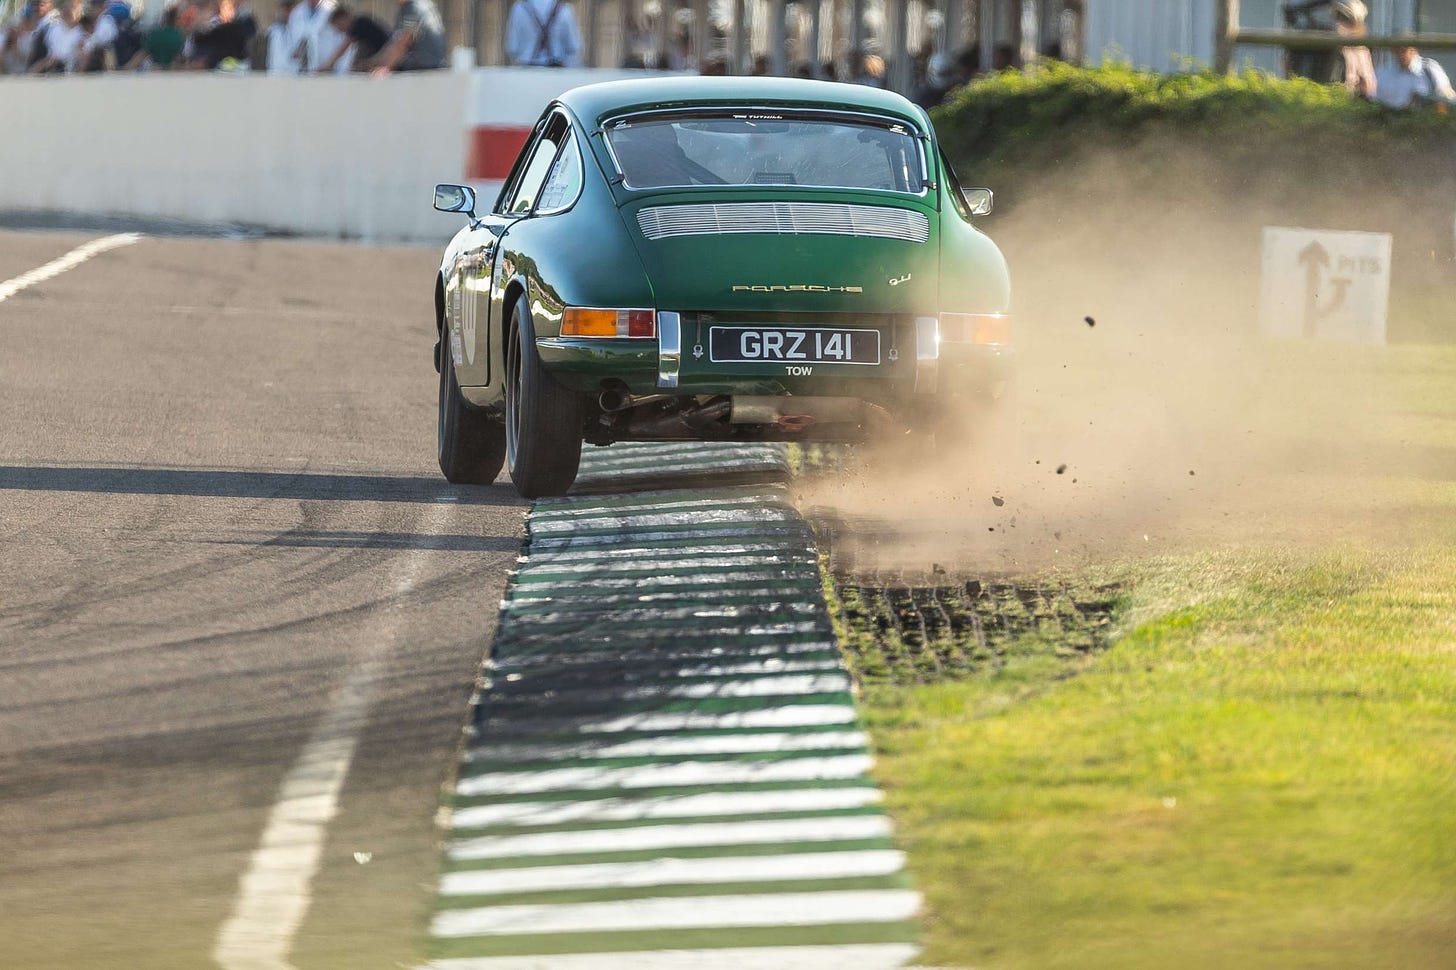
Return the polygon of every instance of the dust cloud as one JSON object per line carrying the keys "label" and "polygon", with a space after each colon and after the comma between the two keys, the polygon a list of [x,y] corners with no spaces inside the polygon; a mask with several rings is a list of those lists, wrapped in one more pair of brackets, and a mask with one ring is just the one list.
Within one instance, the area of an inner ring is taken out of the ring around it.
{"label": "dust cloud", "polygon": [[[1167,147],[1145,150],[1134,167],[1125,154],[1098,158],[1022,199],[984,227],[1006,252],[1014,276],[1017,379],[1012,400],[1012,445],[969,444],[958,454],[875,460],[862,454],[847,459],[837,473],[810,478],[804,489],[805,507],[830,532],[839,569],[1025,575],[1106,558],[1236,546],[1415,542],[1441,511],[1431,486],[1456,476],[1456,417],[1452,357],[1443,348],[1411,345],[1377,348],[1267,339],[1257,336],[1261,229],[1265,224],[1411,231],[1411,202],[1399,193],[1359,201],[1293,195],[1272,181],[1261,196],[1229,168]],[[1442,322],[1414,303],[1398,305],[1390,328],[1428,334]],[[1449,266],[1437,266],[1430,277],[1445,294],[1432,304],[1451,316]]]}

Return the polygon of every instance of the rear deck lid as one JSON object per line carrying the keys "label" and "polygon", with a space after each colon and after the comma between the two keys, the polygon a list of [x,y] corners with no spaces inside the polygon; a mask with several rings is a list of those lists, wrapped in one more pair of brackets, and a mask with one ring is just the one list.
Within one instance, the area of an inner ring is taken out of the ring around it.
{"label": "rear deck lid", "polygon": [[739,198],[708,201],[698,198],[688,200],[653,198],[623,210],[630,223],[659,308],[677,310],[803,312],[891,314],[935,313],[938,291],[938,247],[934,213],[924,209],[857,200]]}

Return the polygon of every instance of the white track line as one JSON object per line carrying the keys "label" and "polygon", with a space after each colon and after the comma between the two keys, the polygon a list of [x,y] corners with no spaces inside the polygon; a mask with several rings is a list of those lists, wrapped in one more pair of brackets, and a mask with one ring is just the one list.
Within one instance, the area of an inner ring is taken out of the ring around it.
{"label": "white track line", "polygon": [[739,675],[765,675],[769,674],[822,671],[841,671],[843,667],[838,657],[804,660],[785,660],[778,656],[761,660],[745,661],[728,664],[702,664],[680,667],[677,673],[677,677],[725,677]]}
{"label": "white track line", "polygon": [[878,804],[883,798],[876,788],[856,787],[753,792],[724,792],[636,799],[616,798],[563,802],[515,802],[458,808],[454,811],[451,824],[456,828],[471,828],[495,825],[555,825],[573,823],[585,824],[639,820],[744,815],[789,812],[817,812],[856,809]]}
{"label": "white track line", "polygon": [[887,819],[881,815],[866,815],[759,821],[733,821],[476,837],[459,840],[446,847],[449,859],[457,861],[584,853],[600,853],[743,845],[862,840],[888,837],[892,833]]}
{"label": "white track line", "polygon": [[854,754],[830,757],[805,757],[771,761],[686,762],[627,767],[578,767],[519,772],[498,772],[462,778],[457,785],[457,794],[464,796],[530,794],[550,791],[587,790],[613,788],[639,789],[646,788],[851,779],[864,774],[873,765],[869,755]]}
{"label": "white track line", "polygon": [[[516,586],[510,603],[589,602],[599,605],[605,598],[623,602],[630,600],[645,602],[671,595],[683,595],[701,592],[704,587],[720,588],[729,583],[745,586],[775,586],[787,582],[795,582],[803,589],[812,589],[811,576],[785,575],[792,571],[783,566],[754,570],[741,567],[735,568],[720,567],[710,578],[698,574],[652,577],[650,581],[656,593],[633,596],[643,583],[642,576],[616,576],[593,574],[590,591],[580,595],[563,592],[556,586],[534,581]],[[739,594],[751,591],[739,590]]]}
{"label": "white track line", "polygon": [[[584,513],[564,520],[533,522],[531,534],[549,537],[594,528],[649,530],[674,526],[682,522],[681,516],[673,510],[655,512],[618,515],[611,511]],[[757,526],[789,523],[799,521],[796,513],[784,508],[738,509],[726,512],[701,511],[694,514],[692,525],[697,530],[727,527]]]}
{"label": "white track line", "polygon": [[916,948],[908,944],[862,944],[858,945],[799,946],[702,950],[678,950],[445,959],[429,963],[425,970],[893,970],[903,966],[915,956]]}
{"label": "white track line", "polygon": [[[723,509],[733,506],[756,507],[765,500],[779,497],[770,493],[766,495],[759,494],[741,495],[725,500],[721,498],[708,498],[677,500],[665,505],[661,502],[639,502],[619,504],[606,507],[612,514],[662,513],[666,510],[683,511],[698,508],[710,508]],[[603,506],[593,504],[585,508],[577,507],[542,506],[532,509],[532,522],[558,520],[584,516],[599,516],[603,514]]]}
{"label": "white track line", "polygon": [[[491,667],[498,677],[509,677],[513,674],[533,675],[545,665],[556,665],[578,669],[616,660],[624,655],[644,657],[656,660],[664,650],[660,647],[653,648],[651,639],[640,645],[630,643],[617,636],[610,650],[601,650],[595,653],[590,649],[573,649],[535,652],[492,663]],[[725,657],[763,657],[767,658],[829,652],[837,649],[835,644],[817,640],[777,645],[770,641],[730,647],[714,646],[710,638],[705,637],[702,643],[680,640],[667,650],[678,651],[682,663],[706,662]],[[755,636],[766,638],[766,634],[756,632]],[[793,630],[780,632],[814,632]]]}
{"label": "white track line", "polygon": [[11,279],[0,283],[0,303],[25,289],[53,278],[80,265],[95,256],[110,250],[135,243],[143,237],[138,233],[122,233],[92,240],[45,264]]}
{"label": "white track line", "polygon": [[[349,676],[330,698],[328,709],[284,779],[260,840],[241,879],[232,914],[220,930],[212,957],[225,970],[289,970],[288,952],[311,902],[311,884],[319,866],[328,823],[337,811],[340,792],[349,770],[387,652],[400,633],[402,618],[395,614],[378,634],[368,640],[364,655],[355,659]],[[418,549],[402,558],[390,587],[396,598],[410,591],[426,558]],[[442,532],[450,505],[431,506],[419,531],[423,536]]]}
{"label": "white track line", "polygon": [[[675,669],[663,669],[652,674],[658,684],[636,685],[617,675],[626,685],[595,686],[595,691],[629,699],[636,697],[629,690],[636,687],[643,691],[656,690],[655,696],[664,696],[664,688],[682,680],[705,680],[703,684],[694,684],[697,693],[667,695],[693,698],[716,695],[702,693],[716,684],[723,684],[728,696],[759,696],[742,690],[743,677],[778,678],[788,674],[837,675],[844,669],[837,658],[798,660],[783,660],[778,657],[727,664],[713,663],[709,656],[696,664],[688,659]],[[568,670],[565,677],[560,669],[524,673],[514,669],[496,677],[496,682],[514,685],[512,693],[499,695],[505,699],[532,696],[532,692],[557,696],[566,691],[573,691],[579,696],[588,694],[594,688],[587,682],[591,676]],[[837,689],[807,693],[838,693]],[[597,679],[611,681],[612,676]],[[778,692],[768,688],[770,695]]]}
{"label": "white track line", "polygon": [[521,869],[460,871],[444,874],[439,891],[445,895],[479,895],[576,889],[635,888],[675,885],[698,885],[885,876],[901,871],[904,854],[895,850],[866,850],[858,851],[686,859],[668,857],[638,862],[534,867]]}
{"label": "white track line", "polygon": [[[823,674],[767,675],[744,680],[719,679],[701,683],[583,688],[571,692],[572,696],[602,695],[627,700],[638,698],[666,698],[689,699],[764,697],[781,696],[806,696],[844,692],[850,689],[850,680],[846,674],[836,672]],[[559,686],[553,689],[543,685],[539,694],[557,696],[568,692]],[[515,701],[535,695],[523,691],[500,698]]]}
{"label": "white track line", "polygon": [[801,926],[896,922],[910,918],[919,910],[919,894],[908,890],[864,890],[856,891],[741,896],[662,898],[554,905],[501,906],[439,912],[432,922],[432,934],[443,937],[706,928]]}
{"label": "white track line", "polygon": [[577,729],[582,733],[612,733],[632,731],[670,731],[708,729],[737,729],[803,727],[853,723],[857,716],[854,707],[848,704],[810,704],[751,710],[716,713],[694,712],[672,712],[629,715],[598,722],[590,722]]}
{"label": "white track line", "polygon": [[810,567],[814,562],[813,556],[793,554],[784,550],[781,544],[764,542],[738,542],[686,547],[669,550],[660,547],[630,546],[614,547],[614,563],[599,563],[600,555],[596,549],[586,550],[564,545],[535,551],[517,561],[528,565],[532,578],[545,573],[559,572],[573,564],[588,564],[594,572],[645,571],[644,558],[654,556],[661,565],[671,569],[701,569],[705,571],[716,566],[740,569],[755,565],[769,565]]}
{"label": "white track line", "polygon": [[544,743],[490,743],[473,748],[467,753],[466,761],[538,761],[572,759],[596,759],[756,753],[853,749],[863,750],[868,744],[867,735],[859,731],[831,731],[827,732],[791,733],[725,734],[707,736],[655,737],[612,743],[601,740],[584,740]]}

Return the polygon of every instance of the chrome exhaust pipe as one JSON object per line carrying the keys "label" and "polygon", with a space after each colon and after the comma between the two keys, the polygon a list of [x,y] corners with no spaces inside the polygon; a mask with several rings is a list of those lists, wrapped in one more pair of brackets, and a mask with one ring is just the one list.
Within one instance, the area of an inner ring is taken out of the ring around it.
{"label": "chrome exhaust pipe", "polygon": [[598,398],[598,404],[602,411],[610,413],[628,409],[632,404],[632,398],[630,392],[624,387],[609,387],[601,391]]}

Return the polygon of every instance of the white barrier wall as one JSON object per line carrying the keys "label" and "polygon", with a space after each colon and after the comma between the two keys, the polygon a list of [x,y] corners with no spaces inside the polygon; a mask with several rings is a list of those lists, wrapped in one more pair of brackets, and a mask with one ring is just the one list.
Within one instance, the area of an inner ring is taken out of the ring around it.
{"label": "white barrier wall", "polygon": [[576,85],[647,72],[492,68],[465,73],[435,72],[388,77],[281,77],[192,74],[120,75],[0,79],[0,209],[172,219],[200,223],[239,223],[284,232],[375,241],[442,241],[458,229],[459,221],[430,208],[433,183],[466,179],[489,184],[500,165],[480,156],[482,144],[499,156],[513,151],[549,100]]}
{"label": "white barrier wall", "polygon": [[384,79],[238,76],[192,74],[4,79],[0,85],[0,208],[169,218],[203,223],[234,222],[305,234],[380,239],[437,239],[451,231],[430,208],[430,184],[463,176],[465,105],[469,76],[440,72]]}

